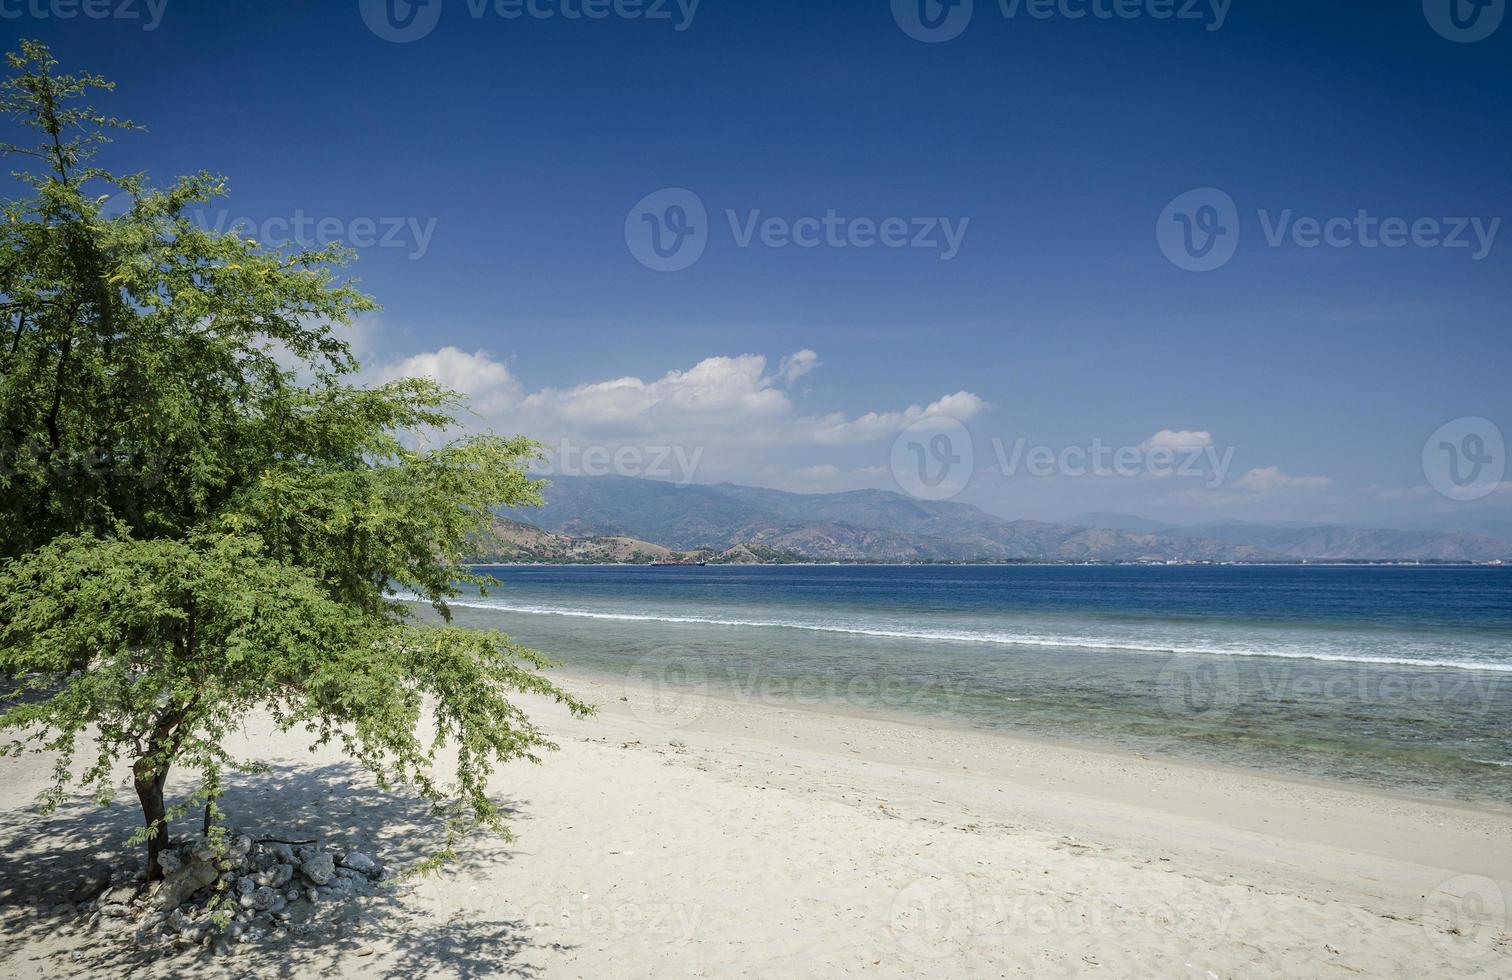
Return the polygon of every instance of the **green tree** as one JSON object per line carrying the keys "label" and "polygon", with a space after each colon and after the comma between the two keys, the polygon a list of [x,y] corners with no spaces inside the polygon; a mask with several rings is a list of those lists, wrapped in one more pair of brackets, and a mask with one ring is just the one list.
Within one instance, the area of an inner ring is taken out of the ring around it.
{"label": "green tree", "polygon": [[[224,749],[226,738],[251,711],[345,749],[387,786],[406,785],[430,801],[449,831],[443,859],[459,834],[480,826],[507,833],[486,785],[497,764],[554,747],[509,698],[518,691],[546,695],[581,715],[591,710],[543,676],[547,661],[501,634],[451,627],[448,599],[492,584],[461,564],[497,506],[538,504],[540,486],[526,475],[536,444],[491,436],[445,439],[463,406],[457,396],[424,379],[364,387],[353,383],[357,364],[338,331],[375,304],[336,274],[347,256],[340,248],[270,248],[232,232],[210,232],[193,219],[195,210],[223,193],[222,181],[203,172],[155,190],[141,174],[117,176],[92,163],[110,131],[137,129],[86,104],[89,94],[112,86],[94,74],[62,75],[45,45],[24,41],[0,90],[0,112],[38,134],[35,144],[4,144],[4,153],[31,163],[18,177],[30,191],[0,211],[0,537],[0,672],[16,679],[0,728],[12,734],[3,752],[48,751],[57,755],[51,806],[76,782],[108,802],[114,767],[129,764],[142,811],[149,877],[156,878],[168,819],[203,803],[208,827],[226,771],[247,766]],[[178,769],[197,778],[171,807],[164,783]],[[441,781],[432,773],[443,747],[456,755],[455,776]],[[420,621],[405,596],[418,597],[441,613],[441,621]]]}

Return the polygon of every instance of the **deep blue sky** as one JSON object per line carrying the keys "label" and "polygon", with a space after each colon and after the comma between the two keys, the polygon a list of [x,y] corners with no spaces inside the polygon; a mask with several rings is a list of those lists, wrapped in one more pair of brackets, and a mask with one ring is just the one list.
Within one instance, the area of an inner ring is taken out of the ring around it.
{"label": "deep blue sky", "polygon": [[[948,43],[922,44],[900,30],[886,0],[704,0],[687,31],[661,21],[473,18],[467,0],[443,0],[437,29],[415,43],[388,43],[366,28],[355,0],[219,4],[171,0],[156,31],[129,20],[2,19],[0,31],[48,40],[66,66],[90,66],[120,83],[109,107],[150,127],[110,149],[106,163],[164,178],[203,167],[231,178],[230,215],[434,218],[434,238],[418,260],[404,248],[366,248],[354,271],[386,307],[369,341],[374,365],[450,345],[491,355],[523,393],[633,375],[648,382],[716,355],[764,354],[770,373],[793,351],[814,349],[822,365],[784,390],[794,417],[898,411],[964,389],[992,405],[970,421],[982,458],[992,437],[1050,445],[1137,444],[1161,429],[1200,430],[1236,450],[1235,473],[1269,468],[1325,486],[1261,480],[1195,507],[1139,481],[1024,482],[987,474],[961,497],[1013,516],[1065,517],[1081,509],[1137,510],[1166,518],[1236,516],[1343,519],[1456,509],[1425,489],[1420,454],[1429,432],[1454,417],[1483,416],[1512,428],[1512,228],[1480,262],[1465,250],[1268,247],[1256,210],[1318,216],[1512,218],[1512,22],[1479,43],[1451,44],[1428,26],[1420,0],[1337,3],[1235,0],[1220,31],[1189,21],[1003,18],[995,0],[978,0],[970,26]],[[724,209],[775,214],[970,218],[960,254],[949,263],[921,250],[736,248]],[[633,259],[623,233],[634,202],[662,187],[689,187],[709,206],[712,239],[701,261],[681,273],[653,273]],[[716,433],[708,474],[792,486],[877,486],[889,444],[757,449],[723,466]],[[1225,190],[1239,205],[1241,245],[1227,266],[1202,274],[1175,268],[1155,244],[1155,221],[1174,196],[1207,185]],[[583,432],[609,443],[626,433]]]}

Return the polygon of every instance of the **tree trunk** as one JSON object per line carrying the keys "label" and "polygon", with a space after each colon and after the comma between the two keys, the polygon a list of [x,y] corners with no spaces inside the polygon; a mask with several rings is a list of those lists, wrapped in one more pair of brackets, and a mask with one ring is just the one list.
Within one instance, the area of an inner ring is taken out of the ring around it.
{"label": "tree trunk", "polygon": [[141,804],[144,824],[148,829],[147,846],[148,857],[147,870],[147,881],[160,880],[164,876],[159,860],[159,855],[167,842],[168,832],[165,816],[164,787],[168,771],[164,768],[161,772],[145,777],[139,770],[134,775],[134,785]]}

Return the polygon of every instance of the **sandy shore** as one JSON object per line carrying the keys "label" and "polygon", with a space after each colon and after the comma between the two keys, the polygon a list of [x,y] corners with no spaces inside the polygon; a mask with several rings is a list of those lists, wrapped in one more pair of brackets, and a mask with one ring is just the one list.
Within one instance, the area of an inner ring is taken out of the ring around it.
{"label": "sandy shore", "polygon": [[[515,764],[498,776],[498,793],[512,804],[515,842],[477,841],[451,870],[354,907],[338,938],[318,945],[298,938],[213,960],[188,954],[147,964],[47,909],[64,899],[84,870],[119,858],[134,814],[124,805],[106,812],[82,802],[42,820],[31,807],[50,766],[44,758],[0,761],[0,977],[226,976],[233,977],[974,976],[1093,977],[1512,977],[1512,814],[1208,767],[811,710],[671,696],[578,678],[570,683],[603,707],[599,717],[580,722],[540,708],[562,748],[541,767]],[[250,730],[241,749],[274,765],[272,774],[240,778],[226,805],[245,829],[315,836],[403,865],[433,844],[418,806],[382,792],[335,754],[310,754],[298,738]]]}

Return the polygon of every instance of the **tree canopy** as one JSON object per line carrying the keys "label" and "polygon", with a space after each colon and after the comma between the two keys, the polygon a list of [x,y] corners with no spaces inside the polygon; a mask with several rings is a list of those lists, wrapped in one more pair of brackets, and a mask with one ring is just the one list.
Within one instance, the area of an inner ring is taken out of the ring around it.
{"label": "tree canopy", "polygon": [[[24,190],[0,214],[0,623],[0,672],[16,679],[0,722],[7,752],[56,752],[55,804],[74,780],[108,800],[117,762],[129,764],[143,813],[151,877],[169,817],[164,783],[175,766],[197,777],[182,801],[214,802],[226,770],[241,764],[224,750],[225,737],[252,711],[341,747],[388,785],[408,785],[433,803],[454,834],[476,826],[504,829],[486,786],[496,765],[552,746],[509,697],[518,691],[547,695],[579,714],[590,710],[540,673],[549,663],[499,633],[451,627],[448,599],[493,584],[462,564],[496,507],[538,504],[541,486],[526,471],[539,448],[527,439],[488,435],[426,438],[456,430],[461,398],[422,378],[365,387],[342,328],[376,304],[339,275],[349,255],[338,247],[281,249],[197,223],[194,211],[225,192],[222,179],[203,172],[156,189],[143,174],[115,175],[93,162],[112,132],[140,128],[94,109],[87,100],[112,85],[90,73],[63,74],[45,45],[23,41],[0,88],[0,113],[35,136],[0,148],[28,165],[16,175]],[[442,745],[457,753],[456,776],[441,783],[430,773]],[[408,596],[431,604],[444,622],[421,622]]]}

